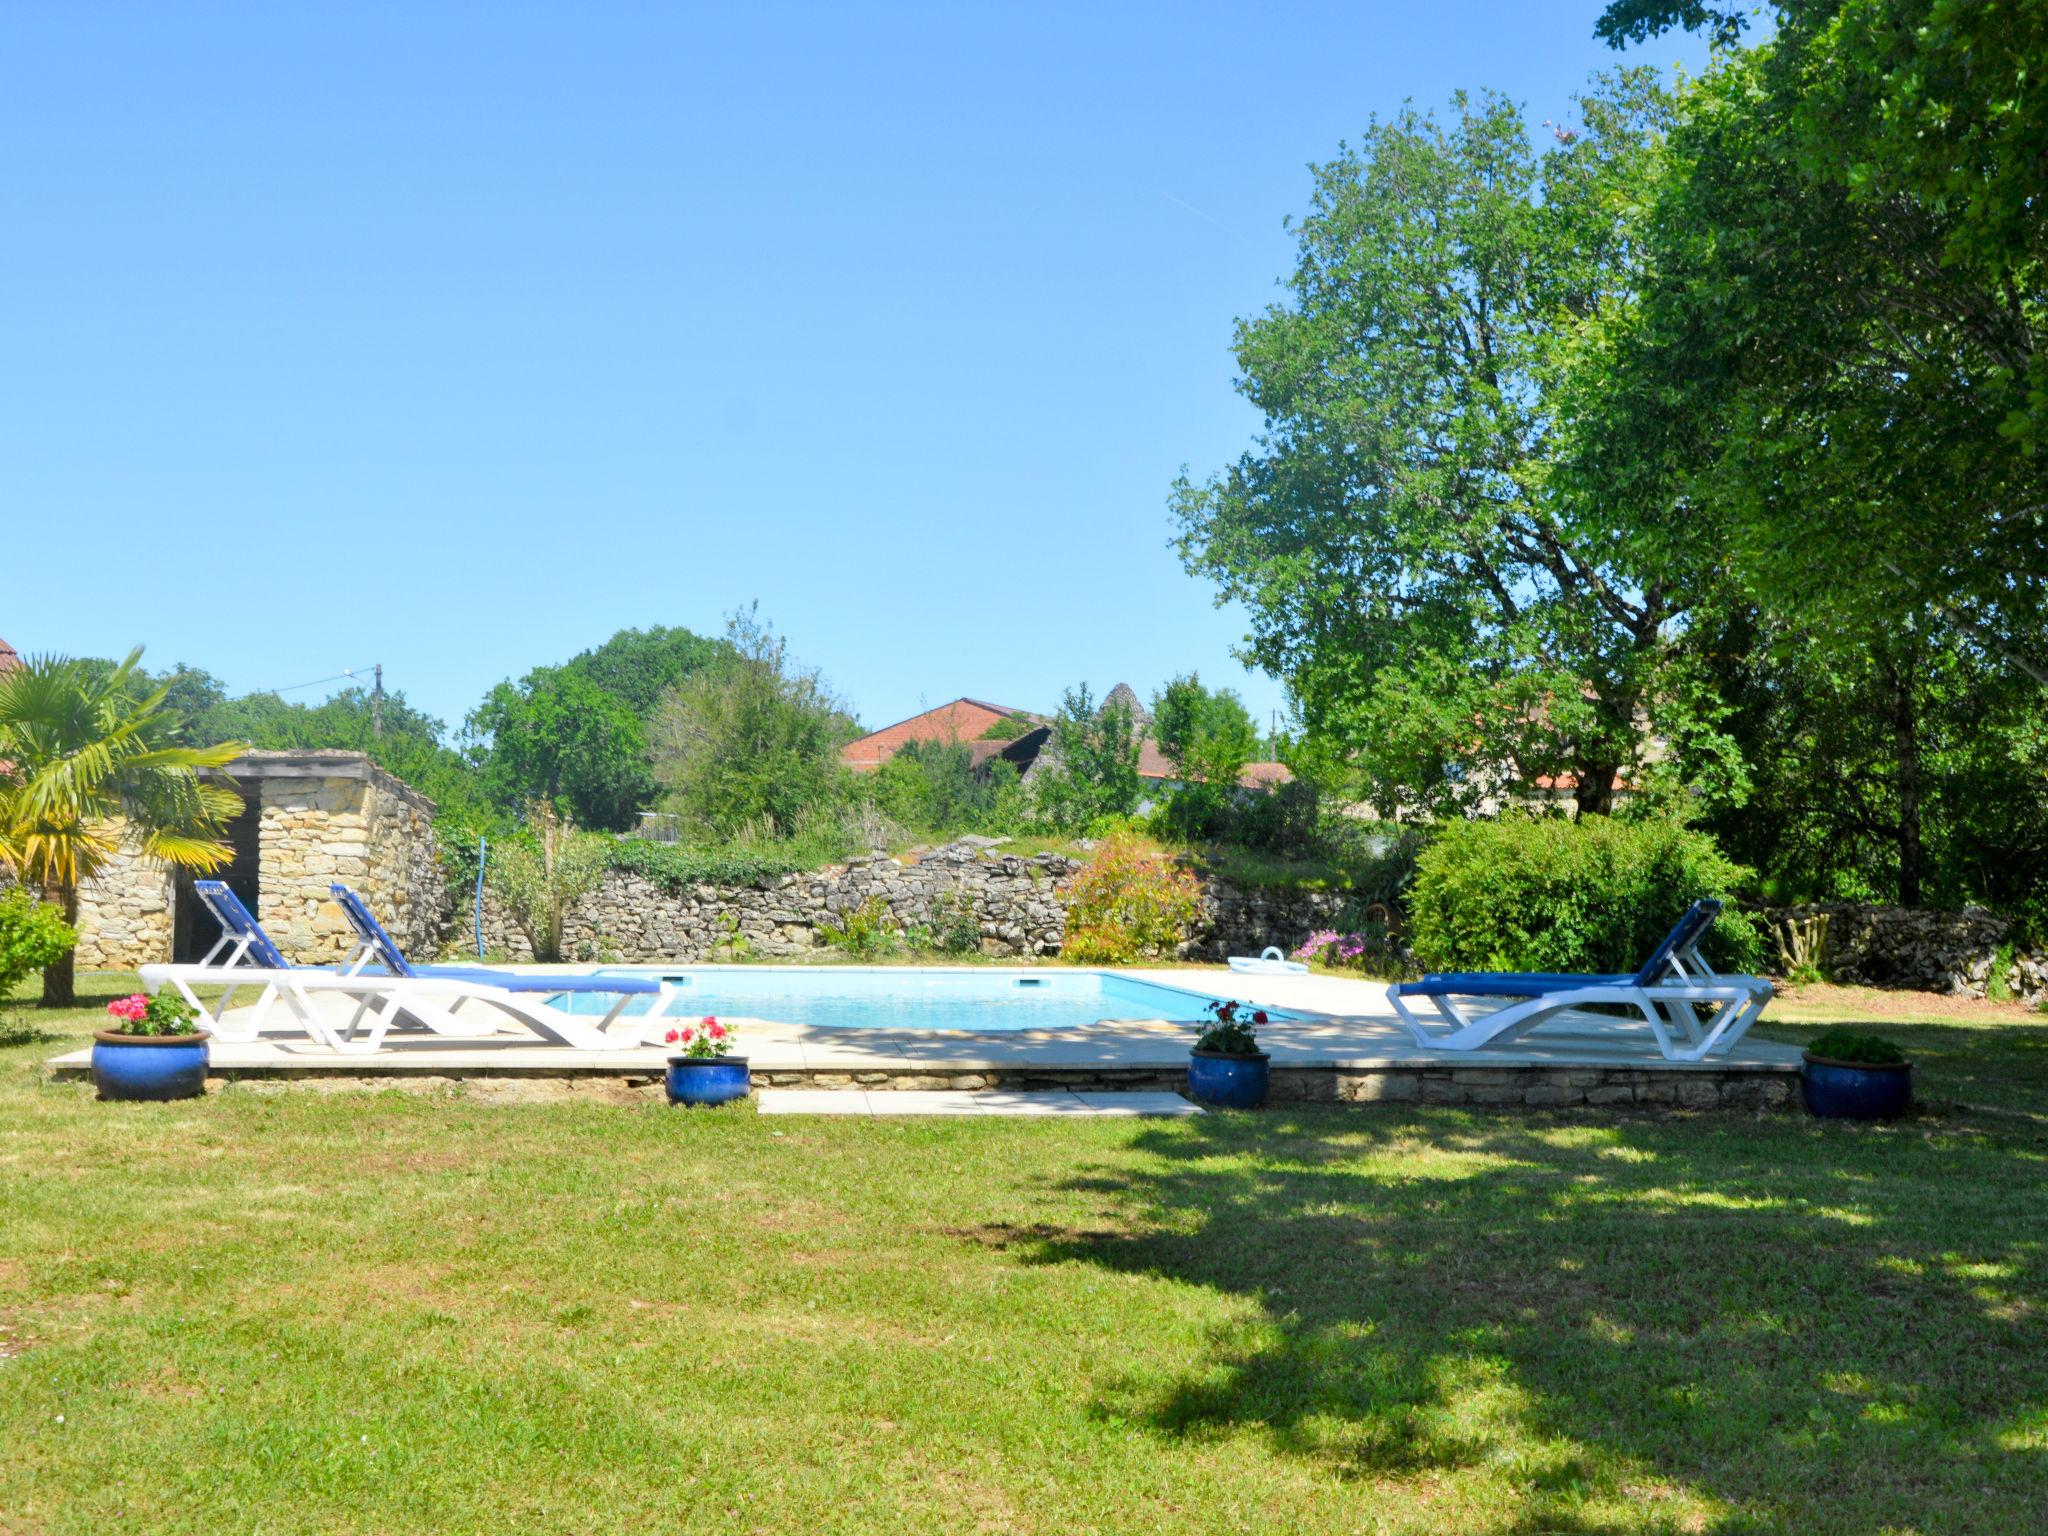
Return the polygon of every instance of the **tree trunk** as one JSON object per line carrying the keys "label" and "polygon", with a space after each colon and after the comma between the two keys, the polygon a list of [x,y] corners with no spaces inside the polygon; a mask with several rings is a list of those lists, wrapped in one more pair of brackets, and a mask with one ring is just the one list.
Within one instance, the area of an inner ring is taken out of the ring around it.
{"label": "tree trunk", "polygon": [[1613,785],[1619,769],[1615,764],[1582,762],[1577,765],[1576,811],[1578,815],[1611,815],[1614,801]]}
{"label": "tree trunk", "polygon": [[[44,969],[41,1006],[48,1008],[70,1008],[76,1006],[75,983],[75,952],[68,948],[61,957]],[[45,902],[60,909],[67,923],[76,926],[79,909],[78,893],[75,887],[67,888],[58,887],[45,890]]]}
{"label": "tree trunk", "polygon": [[1892,687],[1892,723],[1895,735],[1899,803],[1897,827],[1898,902],[1909,907],[1921,904],[1924,863],[1921,818],[1921,756],[1911,670],[1888,665],[1887,671]]}

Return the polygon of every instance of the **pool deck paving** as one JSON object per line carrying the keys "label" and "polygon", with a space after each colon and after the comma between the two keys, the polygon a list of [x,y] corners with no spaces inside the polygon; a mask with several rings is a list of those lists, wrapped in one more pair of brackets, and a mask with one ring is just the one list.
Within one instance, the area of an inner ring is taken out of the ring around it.
{"label": "pool deck paving", "polygon": [[[1690,1108],[1781,1107],[1794,1101],[1800,1050],[1750,1037],[1702,1063],[1663,1060],[1647,1027],[1618,1019],[1560,1019],[1511,1044],[1460,1053],[1418,1045],[1388,1007],[1384,983],[1323,975],[1244,975],[1219,968],[1131,969],[1117,974],[1296,1015],[1258,1027],[1259,1043],[1270,1053],[1275,1098],[1359,1101],[1412,1101],[1541,1107],[1635,1103]],[[941,1092],[1174,1093],[1182,1087],[1197,1020],[1107,1021],[1085,1027],[1004,1032],[832,1028],[724,1015],[750,1064],[756,1088],[903,1094]],[[210,1046],[210,1069],[215,1078],[351,1079],[614,1078],[645,1088],[657,1082],[669,1052],[657,1044],[584,1052],[509,1026],[499,1035],[457,1038],[394,1029],[376,1055],[335,1053],[285,1025],[279,1008],[261,1039]],[[89,1075],[90,1051],[55,1057],[49,1068],[59,1079]],[[330,995],[319,1002],[346,1015],[346,1000]]]}

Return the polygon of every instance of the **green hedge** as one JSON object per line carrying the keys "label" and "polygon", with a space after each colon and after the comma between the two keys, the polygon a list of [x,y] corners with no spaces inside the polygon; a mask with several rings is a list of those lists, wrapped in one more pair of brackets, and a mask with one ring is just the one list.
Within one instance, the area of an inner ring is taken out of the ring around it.
{"label": "green hedge", "polygon": [[1628,822],[1596,817],[1538,819],[1518,815],[1447,826],[1420,857],[1410,895],[1410,942],[1420,962],[1432,970],[1622,972],[1635,970],[1693,901],[1714,896],[1728,903],[1705,948],[1715,968],[1750,973],[1762,959],[1762,940],[1748,917],[1732,910],[1732,894],[1750,873],[1727,858],[1710,836],[1667,820]]}

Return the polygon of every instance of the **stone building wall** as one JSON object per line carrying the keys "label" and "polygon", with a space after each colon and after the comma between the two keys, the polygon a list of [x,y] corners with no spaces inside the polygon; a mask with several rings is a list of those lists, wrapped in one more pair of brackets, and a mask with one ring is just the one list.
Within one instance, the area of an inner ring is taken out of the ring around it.
{"label": "stone building wall", "polygon": [[[638,874],[615,870],[565,918],[564,958],[643,963],[784,958],[825,946],[827,927],[877,901],[891,928],[940,930],[971,914],[982,953],[994,957],[1052,957],[1063,948],[1066,915],[1058,887],[1080,867],[1077,861],[1052,853],[1020,858],[981,838],[966,838],[909,862],[877,855],[755,886],[697,886],[677,893]],[[1187,958],[1221,959],[1230,954],[1256,953],[1268,943],[1293,949],[1315,928],[1329,925],[1344,899],[1334,893],[1246,890],[1211,882],[1204,887],[1204,920],[1183,952]],[[496,898],[486,891],[484,929],[485,951],[530,960],[531,947]],[[455,934],[458,949],[470,935],[463,926]]]}
{"label": "stone building wall", "polygon": [[[1832,981],[1913,988],[1971,997],[1984,997],[1994,968],[2012,933],[2012,924],[1979,908],[1950,912],[1844,903],[1820,903],[1765,910],[1759,914],[1772,935],[1786,915],[1800,920],[1822,912],[1828,915],[1826,942],[1819,964]],[[2018,947],[2007,955],[2003,981],[2009,993],[2025,1003],[2048,999],[2048,950]]]}
{"label": "stone building wall", "polygon": [[174,915],[172,877],[168,871],[145,860],[125,835],[103,875],[81,887],[79,898],[78,942],[74,962],[78,970],[131,969],[143,963],[170,957]]}
{"label": "stone building wall", "polygon": [[340,766],[349,771],[265,774],[244,789],[257,795],[260,812],[260,901],[258,918],[289,960],[317,965],[340,960],[355,946],[354,933],[329,887],[337,880],[360,892],[401,946],[425,955],[434,951],[441,923],[441,894],[431,822],[432,804],[366,760]]}
{"label": "stone building wall", "polygon": [[[433,804],[356,752],[249,752],[228,773],[258,817],[258,918],[290,960],[324,964],[343,957],[353,945],[352,932],[328,889],[336,879],[359,889],[402,945],[428,955],[438,946],[443,919],[442,889],[432,828]],[[174,940],[176,889],[173,874],[144,860],[125,839],[106,873],[81,891],[77,963],[80,969],[130,969],[171,958]]]}

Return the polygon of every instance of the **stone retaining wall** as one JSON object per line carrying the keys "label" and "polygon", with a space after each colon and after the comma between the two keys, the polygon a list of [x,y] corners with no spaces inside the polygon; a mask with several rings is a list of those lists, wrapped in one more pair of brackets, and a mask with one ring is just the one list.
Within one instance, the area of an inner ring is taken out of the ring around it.
{"label": "stone retaining wall", "polygon": [[[1819,903],[1764,910],[1761,914],[1775,941],[1778,923],[1787,915],[1799,920],[1824,912],[1829,918],[1821,968],[1833,981],[1905,987],[1983,998],[2000,950],[2007,944],[2013,924],[1978,908],[1950,912],[1844,903]],[[2030,1003],[2048,999],[2048,952],[2031,947],[2013,952],[2005,969],[2004,985],[2014,997]]]}
{"label": "stone retaining wall", "polygon": [[[1429,1066],[1406,1068],[1273,1067],[1272,1104],[1303,1103],[1452,1105],[1513,1111],[1587,1108],[1755,1112],[1789,1110],[1798,1106],[1797,1076],[1792,1072],[1750,1068],[1662,1069]],[[341,1072],[297,1068],[217,1074],[208,1078],[209,1092],[233,1082],[255,1089],[458,1091],[485,1100],[520,1103],[565,1097],[655,1103],[664,1097],[661,1073],[642,1069],[534,1071],[373,1071],[362,1068]],[[1019,1065],[979,1070],[944,1067],[879,1071],[789,1068],[753,1071],[755,1088],[978,1091],[1183,1092],[1187,1082],[1184,1068],[1046,1067]]]}
{"label": "stone retaining wall", "polygon": [[[910,860],[877,855],[755,886],[701,885],[675,892],[639,874],[615,869],[567,915],[564,926],[565,958],[641,963],[784,958],[817,949],[849,913],[874,910],[899,934],[921,929],[934,936],[970,923],[979,952],[997,958],[1051,957],[1063,948],[1066,916],[1058,889],[1081,865],[1057,853],[1019,857],[987,839],[966,838]],[[1183,958],[1217,960],[1278,944],[1291,950],[1317,928],[1331,925],[1345,898],[1334,892],[1246,889],[1206,881],[1201,925],[1182,951]],[[532,946],[487,889],[484,919],[485,951],[530,960]]]}

